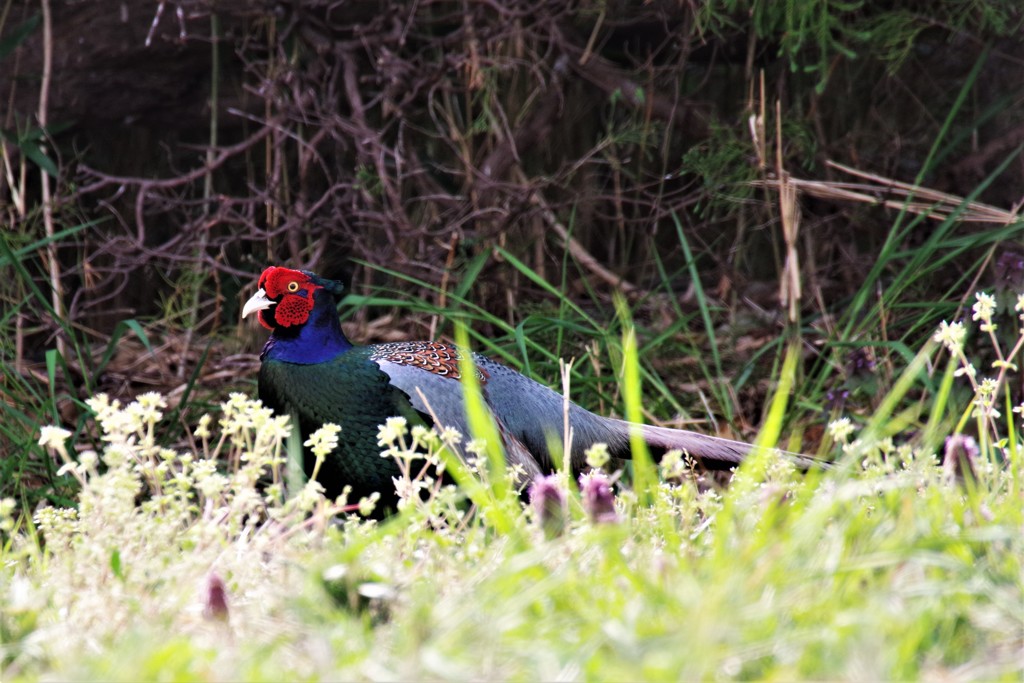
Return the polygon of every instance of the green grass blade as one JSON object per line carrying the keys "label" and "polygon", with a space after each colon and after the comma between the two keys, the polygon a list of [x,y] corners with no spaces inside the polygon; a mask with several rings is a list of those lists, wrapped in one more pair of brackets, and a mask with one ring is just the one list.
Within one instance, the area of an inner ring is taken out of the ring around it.
{"label": "green grass blade", "polygon": [[[616,302],[623,328],[622,380],[623,398],[626,420],[637,425],[644,423],[641,377],[635,330],[631,323],[628,305],[621,297],[617,297]],[[653,499],[653,490],[657,485],[657,475],[654,463],[640,429],[636,428],[630,431],[630,450],[632,455],[633,487],[640,505],[645,507],[650,505]]]}
{"label": "green grass blade", "polygon": [[38,13],[31,16],[12,30],[7,37],[0,41],[0,60],[4,59],[27,39],[38,27],[42,16]]}
{"label": "green grass blade", "polygon": [[897,408],[911,388],[922,382],[922,375],[926,376],[926,368],[930,363],[938,345],[934,340],[929,339],[908,366],[900,375],[893,386],[886,394],[861,432],[861,438],[870,444],[886,432],[886,424],[892,420]]}
{"label": "green grass blade", "polygon": [[460,324],[456,324],[455,334],[457,345],[461,351],[459,365],[465,410],[472,438],[485,441],[484,453],[490,494],[483,500],[476,500],[481,511],[500,534],[514,535],[516,531],[516,512],[509,506],[513,498],[502,441],[493,417],[483,398],[475,364],[469,348],[469,335],[467,329]]}
{"label": "green grass blade", "polygon": [[[689,275],[691,281],[710,349],[713,373],[705,371],[711,386],[717,388],[719,380],[725,376],[715,325],[711,314],[710,305],[702,284],[696,262],[678,215],[673,211],[671,215],[679,242],[683,250]],[[728,421],[733,420],[733,406],[726,393],[719,393],[718,402]]]}

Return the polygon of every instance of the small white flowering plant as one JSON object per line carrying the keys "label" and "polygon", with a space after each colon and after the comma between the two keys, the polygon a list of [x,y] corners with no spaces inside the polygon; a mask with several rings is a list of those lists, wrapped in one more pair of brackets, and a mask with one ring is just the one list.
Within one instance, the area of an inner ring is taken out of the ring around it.
{"label": "small white flowering plant", "polygon": [[[7,601],[5,628],[17,637],[20,615],[60,614],[60,620],[31,624],[32,647],[22,650],[20,657],[48,659],[59,648],[96,648],[141,620],[155,620],[154,626],[178,633],[200,633],[214,622],[231,625],[229,637],[262,637],[262,630],[253,626],[270,616],[302,557],[319,547],[333,528],[329,521],[347,507],[344,497],[329,502],[314,478],[285,498],[283,476],[286,448],[292,429],[287,416],[275,415],[258,401],[235,392],[221,405],[220,418],[203,414],[191,434],[195,448],[184,452],[161,446],[156,435],[167,404],[163,396],[147,392],[126,405],[102,393],[88,400],[103,446],[100,452],[85,450],[72,457],[67,429],[50,426],[41,428],[38,443],[63,462],[60,472],[72,474],[81,486],[77,508],[47,506],[36,510],[30,522],[17,523],[15,501],[0,500],[0,529],[6,539],[5,561],[22,563],[14,572],[18,593]],[[326,424],[305,442],[320,460],[336,446],[339,427]],[[31,661],[13,658],[17,666],[28,667]]]}
{"label": "small white flowering plant", "polygon": [[[953,380],[969,384],[972,398],[953,428],[952,436],[960,438],[970,420],[974,420],[973,430],[979,442],[978,453],[992,453],[997,460],[1008,460],[1021,452],[1020,434],[1024,426],[1024,402],[1012,405],[1011,379],[1019,374],[1024,350],[1024,294],[1017,294],[1013,309],[1015,331],[1012,335],[998,334],[996,297],[985,292],[976,292],[969,323],[977,323],[976,328],[960,320],[941,322],[932,339],[949,353]],[[848,417],[840,417],[829,424],[828,431],[833,440],[841,445],[843,452],[864,458],[864,464],[882,461],[891,466],[904,466],[917,456],[910,444],[896,445],[891,437],[866,441],[855,437],[857,428]],[[973,332],[980,334],[986,345],[991,347],[987,367],[980,366],[968,349],[968,340]],[[946,454],[956,450],[947,443]],[[994,457],[985,457],[990,464]],[[945,405],[945,397],[939,403]]]}
{"label": "small white flowering plant", "polygon": [[[1016,443],[1010,443],[1024,422],[1024,402],[1009,407],[1010,394],[1007,390],[1010,377],[1019,373],[1024,343],[1024,292],[1017,295],[1013,311],[1015,317],[1015,339],[1008,351],[1004,346],[1004,339],[997,335],[998,325],[995,321],[996,301],[995,296],[982,292],[977,292],[973,306],[971,320],[978,323],[978,330],[990,343],[994,357],[988,368],[978,369],[965,352],[967,332],[963,322],[942,323],[933,338],[945,347],[958,366],[954,374],[958,377],[965,377],[970,384],[974,394],[970,410],[965,412],[955,431],[960,432],[971,417],[976,420],[978,437],[984,443],[991,443],[1001,447],[1016,447]],[[1001,408],[1004,404],[1017,417],[1016,430],[1013,419],[1007,415],[1006,431],[999,419],[1003,417]]]}

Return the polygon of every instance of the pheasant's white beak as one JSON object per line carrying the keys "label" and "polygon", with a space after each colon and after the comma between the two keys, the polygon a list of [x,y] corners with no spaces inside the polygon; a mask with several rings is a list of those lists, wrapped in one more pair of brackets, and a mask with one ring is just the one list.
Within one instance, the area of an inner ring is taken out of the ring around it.
{"label": "pheasant's white beak", "polygon": [[267,298],[266,294],[264,289],[260,288],[245,304],[243,307],[241,316],[243,319],[250,314],[258,311],[267,309],[276,304],[276,302]]}

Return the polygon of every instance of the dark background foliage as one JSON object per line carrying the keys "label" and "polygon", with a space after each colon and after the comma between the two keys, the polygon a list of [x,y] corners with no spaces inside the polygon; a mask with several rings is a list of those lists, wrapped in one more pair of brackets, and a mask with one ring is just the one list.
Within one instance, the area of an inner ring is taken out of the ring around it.
{"label": "dark background foliage", "polygon": [[[84,395],[102,389],[125,395],[151,387],[189,393],[197,376],[207,384],[248,376],[260,335],[237,326],[238,309],[265,264],[302,266],[348,281],[355,293],[392,292],[428,304],[412,312],[383,297],[353,313],[355,337],[426,336],[439,332],[428,312],[448,306],[452,290],[494,317],[477,320],[477,333],[493,339],[538,311],[553,316],[571,301],[603,325],[615,327],[614,291],[626,294],[638,318],[661,343],[684,332],[670,321],[705,311],[703,341],[688,338],[693,351],[712,348],[716,362],[704,379],[743,385],[762,349],[787,323],[777,295],[786,253],[775,182],[780,174],[825,183],[826,191],[799,194],[803,332],[810,350],[837,340],[833,320],[853,316],[842,343],[917,342],[974,287],[1019,278],[1020,229],[977,222],[948,224],[941,244],[956,255],[907,286],[902,311],[870,312],[861,296],[866,281],[881,292],[936,233],[936,219],[899,223],[899,209],[852,200],[828,189],[855,179],[828,161],[1010,211],[1020,206],[1024,176],[1024,50],[1020,4],[1013,0],[912,2],[734,0],[622,2],[524,0],[280,2],[126,0],[118,3],[7,0],[0,15],[0,84],[5,176],[0,182],[4,259],[4,395],[10,407],[50,395],[52,417],[75,423]],[[826,390],[843,392],[864,366],[813,354],[818,371],[811,408],[821,411]],[[763,387],[746,403],[725,391],[713,412],[756,423]],[[672,394],[688,393],[691,370],[666,364]],[[124,358],[133,329],[157,351]],[[719,363],[715,329],[725,330],[734,366]],[[40,169],[49,174],[52,216],[45,215]],[[198,338],[223,340],[213,358]],[[876,187],[865,195],[880,202],[890,195]],[[48,357],[60,340],[75,350]],[[669,344],[666,353],[673,361],[685,347]],[[560,353],[579,356],[584,340]],[[829,366],[846,384],[828,379]]]}

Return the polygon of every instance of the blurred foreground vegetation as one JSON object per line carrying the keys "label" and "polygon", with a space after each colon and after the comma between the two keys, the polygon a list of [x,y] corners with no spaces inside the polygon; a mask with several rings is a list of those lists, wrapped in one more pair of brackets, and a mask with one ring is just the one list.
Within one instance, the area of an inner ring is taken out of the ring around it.
{"label": "blurred foreground vegetation", "polygon": [[[498,470],[477,462],[483,484],[471,484],[460,467],[455,472],[462,488],[419,482],[407,465],[401,514],[381,523],[336,515],[349,501],[326,501],[313,481],[283,499],[281,486],[256,487],[262,472],[280,474],[291,444],[289,424],[239,393],[198,422],[193,451],[171,451],[158,445],[166,401],[153,392],[124,407],[104,395],[90,401],[108,445],[72,461],[65,431],[48,427],[41,440],[83,485],[78,509],[47,508],[17,522],[14,505],[3,505],[0,518],[7,540],[0,551],[4,680],[84,680],[593,679],[874,679],[1018,680],[1021,675],[1022,613],[1021,405],[1000,420],[998,388],[962,408],[982,430],[996,428],[998,442],[951,437],[940,465],[930,452],[837,419],[829,429],[844,454],[834,469],[802,473],[767,450],[743,464],[727,489],[696,489],[676,453],[661,461],[660,481],[601,502],[586,479],[582,499],[572,482],[554,476],[526,510]],[[415,463],[412,446],[441,442],[394,417],[380,432],[386,451],[401,462]],[[958,355],[964,339],[956,322],[937,337],[952,353],[948,377],[971,361]],[[942,405],[950,398],[948,384],[930,399]],[[1024,322],[1024,293],[1017,306]]]}

